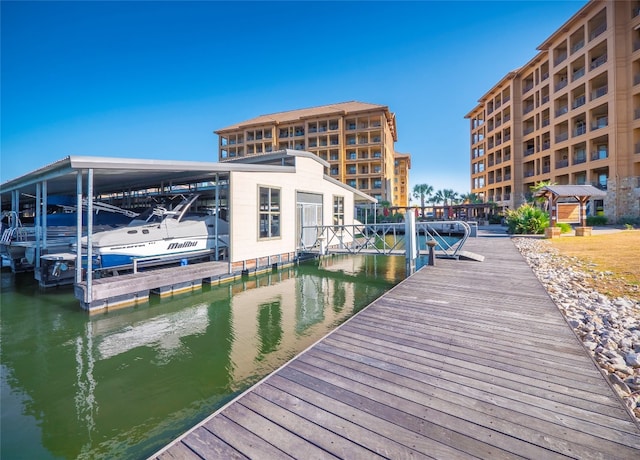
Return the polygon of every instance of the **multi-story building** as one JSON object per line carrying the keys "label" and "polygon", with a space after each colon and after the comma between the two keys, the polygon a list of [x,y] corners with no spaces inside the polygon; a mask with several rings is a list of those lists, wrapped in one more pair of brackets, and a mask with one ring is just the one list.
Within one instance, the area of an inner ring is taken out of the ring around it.
{"label": "multi-story building", "polygon": [[479,104],[465,116],[470,119],[471,149],[471,190],[488,202],[496,202],[502,209],[517,207],[530,195],[532,186],[541,181],[550,181],[557,184],[591,184],[607,191],[606,199],[593,202],[593,212],[602,211],[613,222],[623,216],[640,216],[640,1],[593,0],[588,3],[538,47],[539,53],[523,67],[506,75],[479,100]]}
{"label": "multi-story building", "polygon": [[394,206],[408,206],[408,173],[411,157],[407,154],[395,154],[394,144],[397,140],[396,118],[387,106],[352,101],[341,103],[264,115],[214,131],[219,137],[219,161],[223,162],[235,159],[264,154],[281,149],[305,150],[314,153],[329,163],[328,175],[374,197],[380,202],[387,201]]}
{"label": "multi-story building", "polygon": [[393,202],[398,206],[408,207],[409,203],[410,194],[409,185],[409,170],[411,167],[411,159],[410,154],[395,153],[395,163],[393,185]]}

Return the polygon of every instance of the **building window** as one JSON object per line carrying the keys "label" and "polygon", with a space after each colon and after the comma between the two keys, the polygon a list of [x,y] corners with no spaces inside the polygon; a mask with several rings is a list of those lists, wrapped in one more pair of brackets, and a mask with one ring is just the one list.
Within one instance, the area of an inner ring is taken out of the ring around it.
{"label": "building window", "polygon": [[333,219],[334,225],[344,225],[344,197],[340,196],[333,196]]}
{"label": "building window", "polygon": [[259,238],[262,239],[280,237],[280,210],[281,194],[279,189],[266,187],[259,187]]}

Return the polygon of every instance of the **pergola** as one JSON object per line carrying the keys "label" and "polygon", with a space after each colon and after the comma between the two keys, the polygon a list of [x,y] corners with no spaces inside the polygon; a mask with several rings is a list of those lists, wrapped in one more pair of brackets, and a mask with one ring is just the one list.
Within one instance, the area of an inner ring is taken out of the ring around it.
{"label": "pergola", "polygon": [[[553,230],[558,222],[577,223],[583,228],[586,227],[586,206],[588,201],[594,197],[602,197],[606,196],[606,192],[591,185],[549,185],[542,188],[535,193],[535,197],[543,197],[548,200],[550,212],[550,226],[549,228]],[[574,199],[574,202],[563,202],[560,200]]]}

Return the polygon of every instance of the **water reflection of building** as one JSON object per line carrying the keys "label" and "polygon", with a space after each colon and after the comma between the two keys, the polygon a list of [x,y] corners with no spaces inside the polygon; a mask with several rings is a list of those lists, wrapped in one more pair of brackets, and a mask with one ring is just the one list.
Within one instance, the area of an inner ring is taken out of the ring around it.
{"label": "water reflection of building", "polygon": [[[232,299],[233,333],[235,338],[231,351],[233,381],[240,385],[248,379],[256,379],[268,370],[277,368],[297,353],[317,340],[313,332],[314,327],[324,325],[323,331],[329,326],[340,322],[352,312],[355,301],[354,286],[351,282],[304,273],[304,269],[283,270],[244,284],[244,292],[235,292]],[[261,289],[250,289],[259,285]],[[352,308],[342,308],[348,304]]]}

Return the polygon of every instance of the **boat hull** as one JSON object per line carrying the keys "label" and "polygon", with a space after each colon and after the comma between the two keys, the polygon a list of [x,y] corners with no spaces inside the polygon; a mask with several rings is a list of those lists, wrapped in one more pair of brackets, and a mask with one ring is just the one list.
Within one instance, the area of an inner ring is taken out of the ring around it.
{"label": "boat hull", "polygon": [[97,253],[94,249],[94,263],[96,267],[103,268],[131,265],[135,259],[169,256],[179,254],[183,254],[187,255],[191,252],[196,252],[215,248],[215,237],[201,237],[173,238],[159,240],[142,242],[105,247],[98,248]]}

